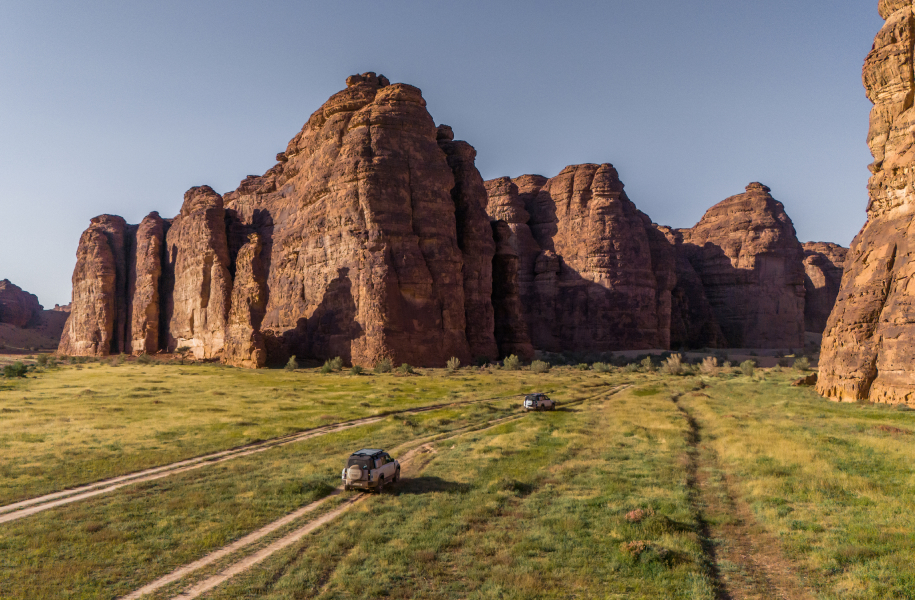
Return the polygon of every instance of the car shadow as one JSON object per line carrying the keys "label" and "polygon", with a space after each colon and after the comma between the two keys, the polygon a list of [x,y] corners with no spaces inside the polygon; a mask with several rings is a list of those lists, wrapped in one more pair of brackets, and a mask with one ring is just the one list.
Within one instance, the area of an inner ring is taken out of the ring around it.
{"label": "car shadow", "polygon": [[412,478],[407,477],[403,478],[397,483],[390,487],[390,491],[395,494],[424,494],[437,492],[448,493],[457,493],[459,494],[469,492],[472,487],[468,484],[450,481],[434,476],[421,476]]}

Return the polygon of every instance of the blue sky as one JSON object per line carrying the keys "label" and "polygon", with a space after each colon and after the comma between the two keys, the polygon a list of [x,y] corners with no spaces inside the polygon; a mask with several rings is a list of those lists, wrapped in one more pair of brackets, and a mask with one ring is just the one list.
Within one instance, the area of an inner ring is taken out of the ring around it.
{"label": "blue sky", "polygon": [[876,0],[697,1],[667,0],[523,1],[220,1],[200,0],[137,2],[4,0],[0,5],[0,275],[36,294],[45,306],[68,302],[77,241],[93,215],[116,213],[135,223],[153,209],[170,218],[178,212],[185,189],[203,183],[227,193],[249,174],[263,174],[311,114],[353,74],[371,70],[422,88],[432,116],[476,147],[483,178],[534,173],[553,176],[569,163],[610,162],[617,166],[631,199],[657,222],[678,227],[691,227],[710,206],[760,180],[785,204],[802,241],[823,240],[848,245],[865,221],[869,154],[866,144],[869,106],[861,85],[861,65],[881,25]]}

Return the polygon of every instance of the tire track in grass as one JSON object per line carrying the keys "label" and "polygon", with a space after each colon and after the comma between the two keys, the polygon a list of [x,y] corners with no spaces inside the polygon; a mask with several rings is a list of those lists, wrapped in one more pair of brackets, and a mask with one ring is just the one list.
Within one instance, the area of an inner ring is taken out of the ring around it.
{"label": "tire track in grass", "polygon": [[392,415],[417,414],[457,406],[468,405],[514,398],[519,395],[506,396],[446,403],[397,411],[386,412],[379,415],[328,425],[253,443],[233,449],[218,452],[100,481],[90,484],[21,501],[0,507],[0,524],[17,520],[49,509],[112,492],[130,485],[152,481],[193,470],[321,436],[379,422]]}
{"label": "tire track in grass", "polygon": [[[272,555],[296,542],[346,512],[358,503],[370,498],[369,494],[359,494],[326,514],[298,528],[266,546],[230,564],[212,576],[195,583],[173,598],[173,600],[192,600],[263,561]],[[329,496],[305,506],[231,544],[150,583],[118,600],[137,600],[160,589],[251,545],[320,507],[331,498],[342,494],[342,488],[338,487]],[[419,444],[406,452],[399,461],[407,474],[411,473],[410,466],[415,459],[432,450],[434,443],[489,429],[524,418],[528,413],[521,413],[480,424],[467,426],[451,432],[438,434],[404,444],[399,448],[406,448],[415,444]],[[564,402],[561,406],[575,405],[602,396],[611,396],[630,386],[622,385],[605,392],[577,400]]]}

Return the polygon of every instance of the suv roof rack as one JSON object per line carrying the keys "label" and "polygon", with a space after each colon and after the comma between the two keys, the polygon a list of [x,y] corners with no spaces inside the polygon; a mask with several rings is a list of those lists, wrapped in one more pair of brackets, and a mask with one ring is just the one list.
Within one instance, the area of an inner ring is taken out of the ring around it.
{"label": "suv roof rack", "polygon": [[372,457],[385,451],[381,449],[362,449],[353,453],[352,456],[360,455],[364,456],[368,456]]}

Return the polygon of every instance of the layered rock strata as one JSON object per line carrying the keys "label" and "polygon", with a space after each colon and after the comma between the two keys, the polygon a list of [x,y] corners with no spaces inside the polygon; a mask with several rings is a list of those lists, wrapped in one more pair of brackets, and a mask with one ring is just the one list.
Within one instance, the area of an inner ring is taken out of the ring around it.
{"label": "layered rock strata", "polygon": [[707,299],[729,348],[802,348],[804,344],[804,307],[805,301],[803,249],[783,205],[771,196],[769,188],[759,183],[750,183],[745,193],[730,197],[709,209],[697,225],[690,229],[679,230],[683,242],[678,245],[701,280]]}
{"label": "layered rock strata", "polygon": [[910,284],[915,267],[912,229],[915,223],[915,120],[912,116],[915,82],[913,53],[915,49],[915,17],[911,0],[881,0],[878,5],[881,16],[886,20],[864,64],[863,80],[867,95],[873,104],[868,142],[874,161],[870,166],[869,199],[866,224],[850,246],[845,263],[845,270],[835,307],[828,320],[824,334],[817,391],[824,396],[845,401],[866,400],[880,402],[915,404],[915,295]]}
{"label": "layered rock strata", "polygon": [[[669,348],[670,339],[670,300],[675,281],[675,256],[665,238],[627,197],[613,165],[586,164],[567,167],[556,177],[525,176],[515,179],[502,178],[487,182],[489,216],[507,226],[497,225],[497,239],[517,256],[517,274],[509,273],[506,278],[517,282],[522,315],[509,315],[508,323],[524,322],[534,349],[552,352],[599,352],[622,349]],[[501,327],[497,318],[496,329],[514,334],[518,327]]]}
{"label": "layered rock strata", "polygon": [[844,270],[844,264],[848,249],[833,243],[819,242],[809,242],[804,244],[805,292],[805,327],[807,332],[822,334],[825,330],[828,319],[836,302]]}

